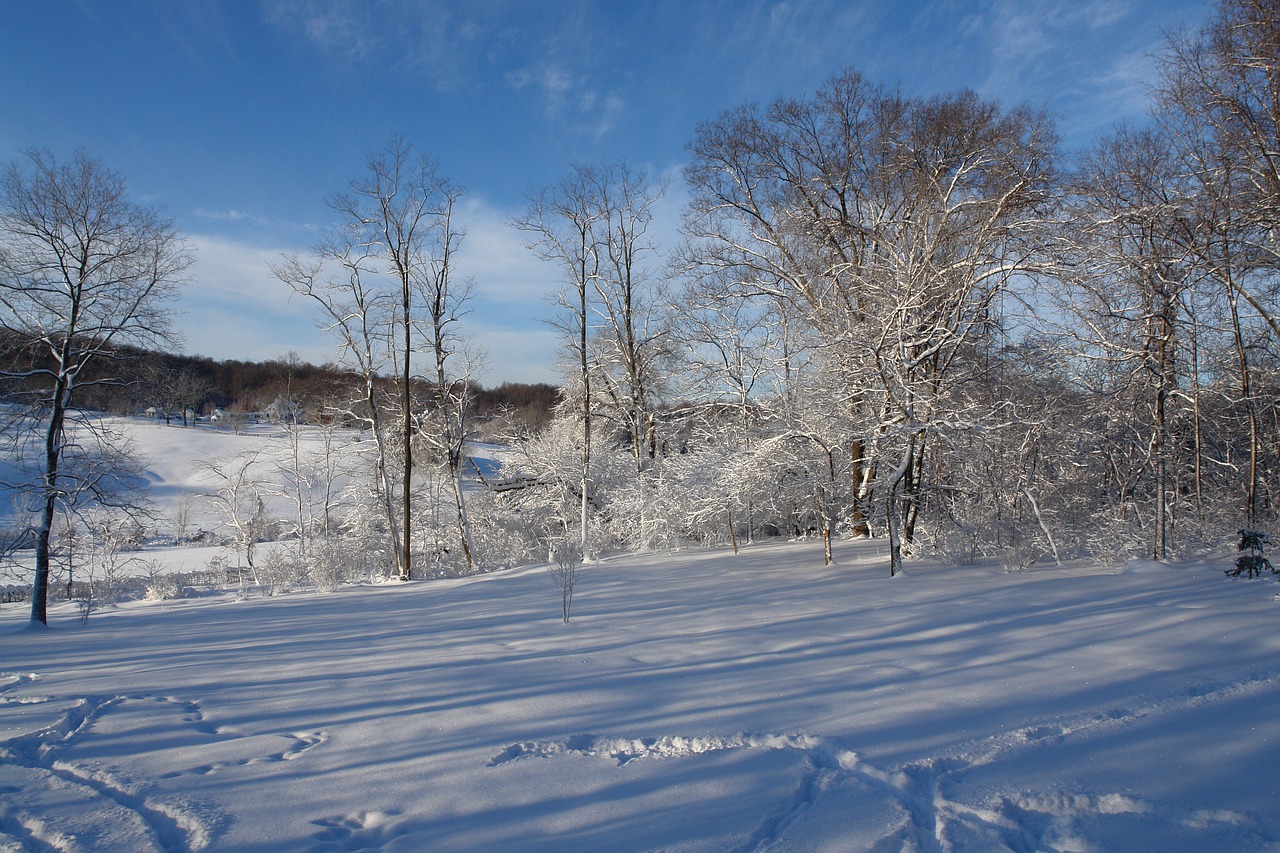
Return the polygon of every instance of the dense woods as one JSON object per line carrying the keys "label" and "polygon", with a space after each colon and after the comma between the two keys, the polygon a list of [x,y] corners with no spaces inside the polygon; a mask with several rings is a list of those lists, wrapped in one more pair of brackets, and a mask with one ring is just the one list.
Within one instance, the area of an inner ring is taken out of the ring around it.
{"label": "dense woods", "polygon": [[[566,349],[575,354],[566,397],[588,398],[561,410],[559,441],[567,444],[590,416],[597,436],[590,477],[544,467],[543,479],[563,484],[562,524],[590,485],[602,541],[631,547],[768,533],[885,536],[895,572],[907,553],[929,553],[958,563],[993,556],[1013,567],[1083,555],[1164,557],[1205,547],[1237,529],[1274,524],[1280,423],[1276,394],[1280,101],[1280,12],[1273,3],[1228,0],[1200,31],[1172,36],[1160,61],[1149,123],[1117,127],[1082,152],[1061,151],[1051,116],[1025,106],[996,104],[967,91],[913,99],[848,69],[812,93],[734,108],[702,124],[691,143],[683,243],[660,260],[642,238],[646,195],[621,191],[622,166],[583,171],[536,199],[525,225],[553,210],[572,225],[566,293]],[[615,292],[667,307],[660,327],[646,326],[644,364],[662,366],[622,387],[643,386],[643,395],[611,393],[610,369],[636,361],[619,338]],[[642,429],[633,411],[639,398],[654,415]],[[618,458],[625,452],[640,463],[629,476]],[[666,286],[635,292],[634,280]],[[634,261],[621,273],[611,259]]]}

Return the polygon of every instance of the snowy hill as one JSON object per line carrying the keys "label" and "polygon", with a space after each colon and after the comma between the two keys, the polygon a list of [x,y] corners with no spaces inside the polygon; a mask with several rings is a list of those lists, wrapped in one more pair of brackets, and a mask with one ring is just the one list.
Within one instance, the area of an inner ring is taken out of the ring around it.
{"label": "snowy hill", "polygon": [[542,566],[456,580],[345,589],[337,593],[136,603],[95,614],[85,626],[55,608],[48,631],[29,631],[20,605],[0,607],[0,846],[34,850],[419,851],[423,850],[1256,851],[1280,849],[1280,715],[1280,610],[1273,583],[1228,580],[1214,564],[1041,569],[1022,574],[910,564],[906,575],[889,580],[879,542],[840,544],[837,565],[823,570],[820,545],[792,544],[605,560],[582,571],[572,623],[561,625],[559,591]]}

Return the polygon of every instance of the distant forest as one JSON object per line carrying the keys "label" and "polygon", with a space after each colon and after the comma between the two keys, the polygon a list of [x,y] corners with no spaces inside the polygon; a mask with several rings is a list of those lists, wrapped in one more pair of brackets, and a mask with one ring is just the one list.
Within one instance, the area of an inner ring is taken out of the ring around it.
{"label": "distant forest", "polygon": [[[184,423],[184,414],[205,418],[217,409],[231,417],[263,411],[274,404],[291,403],[305,420],[322,423],[331,417],[329,402],[349,395],[352,385],[363,381],[358,375],[333,364],[315,365],[291,356],[263,361],[217,360],[204,356],[154,352],[131,347],[115,347],[77,383],[74,404],[81,408],[121,415],[138,415],[153,408],[173,422]],[[468,397],[473,425],[484,437],[503,440],[541,431],[550,422],[561,391],[551,384],[504,382],[490,389],[471,382]],[[0,350],[0,370],[18,378],[45,367],[31,348],[9,335]],[[14,377],[4,395],[12,401],[24,396],[26,383]],[[107,377],[128,376],[128,381],[102,381]],[[419,383],[424,394],[431,387],[425,380]]]}

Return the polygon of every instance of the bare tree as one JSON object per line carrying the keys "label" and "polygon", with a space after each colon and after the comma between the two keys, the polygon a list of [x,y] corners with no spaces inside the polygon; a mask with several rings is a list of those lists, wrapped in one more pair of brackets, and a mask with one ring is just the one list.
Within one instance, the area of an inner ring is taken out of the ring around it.
{"label": "bare tree", "polygon": [[[339,340],[343,358],[352,364],[364,380],[362,406],[348,413],[367,423],[378,446],[376,463],[380,497],[392,537],[398,577],[411,578],[413,530],[413,441],[417,428],[412,395],[415,322],[422,313],[414,298],[450,244],[448,221],[459,191],[438,174],[435,165],[425,158],[415,157],[406,141],[394,137],[383,150],[368,157],[366,174],[328,201],[341,220],[315,249],[313,259],[290,255],[272,269],[275,275],[295,291],[315,301],[323,310],[325,327]],[[396,378],[391,389],[386,388],[388,372]],[[398,478],[391,470],[398,460]],[[393,399],[395,415],[388,413]]]}
{"label": "bare tree", "polygon": [[656,455],[657,441],[654,414],[662,373],[658,365],[668,348],[668,332],[657,312],[659,302],[648,260],[657,251],[646,236],[654,207],[666,193],[667,181],[652,182],[647,173],[634,171],[622,162],[583,172],[601,216],[597,236],[602,272],[591,282],[596,295],[594,311],[598,319],[598,347],[594,360],[599,389],[609,404],[605,411],[614,415],[626,432],[637,471],[641,473]]}
{"label": "bare tree", "polygon": [[[439,253],[432,260],[419,284],[426,337],[432,360],[431,392],[426,421],[429,426],[425,439],[438,450],[445,461],[454,505],[457,534],[467,572],[473,570],[475,561],[463,485],[471,384],[470,375],[478,359],[478,355],[456,352],[461,344],[454,328],[460,319],[471,294],[471,283],[453,281],[453,255],[464,234],[454,226],[453,217],[457,191],[444,197],[440,220]],[[463,355],[462,375],[455,375],[458,360],[455,355]]]}
{"label": "bare tree", "polygon": [[552,544],[548,568],[562,594],[562,624],[569,624],[576,583],[581,572],[583,557],[575,543],[562,540]]}
{"label": "bare tree", "polygon": [[200,406],[215,390],[210,380],[190,370],[165,368],[162,364],[156,364],[146,371],[143,383],[144,399],[161,410],[166,423],[171,423],[173,417],[180,416],[185,427],[190,425]]}
{"label": "bare tree", "polygon": [[211,507],[223,517],[233,532],[233,542],[243,554],[253,582],[258,585],[260,579],[255,557],[257,544],[267,532],[270,522],[267,514],[265,500],[269,493],[263,480],[264,472],[259,471],[259,451],[249,451],[229,458],[209,460],[200,465],[200,472],[210,484],[210,489],[203,495]]}
{"label": "bare tree", "polygon": [[[74,489],[75,470],[66,468],[68,421],[75,419],[74,397],[89,366],[101,367],[113,358],[113,347],[121,344],[160,345],[173,341],[166,302],[176,293],[192,260],[171,222],[160,217],[156,210],[129,201],[124,178],[82,150],[63,163],[46,151],[28,151],[26,167],[11,165],[0,181],[0,325],[30,356],[30,369],[7,373],[33,401],[26,418],[43,432],[36,519],[31,531],[36,553],[31,622],[46,624],[51,529],[60,505]],[[120,377],[100,378],[96,382],[119,381]]]}
{"label": "bare tree", "polygon": [[[1213,16],[1199,32],[1170,36],[1168,50],[1162,60],[1157,102],[1169,118],[1175,118],[1189,134],[1182,141],[1208,141],[1234,174],[1234,185],[1222,171],[1212,177],[1219,188],[1235,187],[1233,206],[1248,231],[1240,233],[1242,248],[1259,264],[1275,269],[1280,263],[1280,150],[1276,149],[1280,120],[1280,11],[1271,0],[1222,0]],[[1241,284],[1241,294],[1280,336],[1280,316],[1260,298],[1258,292]]]}
{"label": "bare tree", "polygon": [[602,262],[599,233],[606,215],[594,191],[595,173],[591,167],[579,165],[555,186],[545,188],[530,197],[528,211],[511,225],[532,235],[528,245],[541,258],[562,266],[565,287],[557,296],[557,303],[569,313],[569,319],[560,326],[565,335],[565,346],[574,359],[577,371],[575,392],[581,395],[578,410],[580,420],[579,489],[580,525],[579,550],[584,557],[590,553],[589,521],[591,501],[592,420],[591,366],[588,348],[590,294],[601,273]]}
{"label": "bare tree", "polygon": [[[767,381],[779,327],[758,303],[738,293],[719,276],[691,281],[680,296],[681,309],[673,327],[673,344],[682,350],[676,391],[687,399],[696,400],[709,415],[708,441],[723,445],[730,459],[739,459],[750,453],[761,431],[756,425],[762,420],[763,402],[756,397],[759,391],[765,396],[774,390]],[[719,493],[723,503],[722,511],[729,524],[730,539],[737,545],[733,518],[735,505],[742,510],[738,520],[745,524],[748,541],[754,536],[754,494],[733,477],[741,471],[740,466],[725,463],[719,470],[729,481]]]}
{"label": "bare tree", "polygon": [[1151,556],[1164,560],[1170,544],[1171,492],[1171,459],[1175,449],[1170,433],[1180,362],[1179,346],[1183,334],[1182,295],[1192,284],[1188,252],[1177,242],[1186,194],[1179,181],[1167,138],[1156,130],[1121,130],[1099,141],[1086,159],[1075,188],[1075,250],[1070,253],[1065,274],[1071,309],[1080,320],[1079,333],[1086,337],[1083,348],[1095,361],[1094,377],[1106,377],[1106,386],[1095,389],[1101,398],[1135,403],[1125,426],[1108,427],[1100,438],[1109,442],[1131,434],[1140,440],[1125,443],[1110,457],[1120,464],[1117,493],[1121,517],[1131,507],[1138,477],[1151,482]]}
{"label": "bare tree", "polygon": [[[1213,17],[1197,32],[1171,35],[1160,63],[1160,78],[1156,93],[1157,116],[1179,158],[1179,165],[1197,186],[1196,209],[1177,238],[1195,255],[1198,271],[1222,290],[1207,300],[1225,306],[1234,355],[1230,368],[1236,375],[1235,397],[1244,411],[1249,444],[1244,504],[1247,525],[1254,526],[1263,487],[1263,453],[1270,442],[1263,439],[1264,414],[1272,395],[1261,393],[1256,344],[1267,346],[1252,329],[1263,331],[1273,347],[1280,338],[1280,291],[1276,274],[1280,267],[1280,154],[1276,144],[1280,127],[1280,8],[1261,0],[1221,0]],[[1196,437],[1198,466],[1202,445],[1197,394]],[[1197,495],[1201,495],[1200,468],[1196,470]]]}

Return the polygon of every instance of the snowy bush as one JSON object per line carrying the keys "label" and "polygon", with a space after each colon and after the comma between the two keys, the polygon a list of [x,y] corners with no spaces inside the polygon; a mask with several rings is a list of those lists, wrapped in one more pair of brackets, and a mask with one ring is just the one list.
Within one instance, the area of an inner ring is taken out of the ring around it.
{"label": "snowy bush", "polygon": [[319,592],[329,593],[337,590],[340,585],[357,574],[348,556],[349,550],[339,538],[328,536],[317,536],[311,540],[310,549],[307,555],[305,569],[307,577]]}
{"label": "snowy bush", "polygon": [[472,543],[478,570],[487,571],[499,568],[509,568],[538,561],[545,553],[544,546],[538,542],[538,529],[545,529],[545,518],[542,525],[534,521],[535,513],[513,511],[502,504],[500,496],[485,492],[472,496],[469,502],[472,527]]}
{"label": "snowy bush", "polygon": [[159,601],[176,599],[182,597],[182,591],[177,578],[163,571],[163,565],[158,561],[152,560],[146,566],[145,588],[143,594],[144,601]]}
{"label": "snowy bush", "polygon": [[230,568],[227,557],[219,552],[209,559],[207,570],[214,584],[219,585],[232,582],[243,584],[246,578],[240,567]]}

